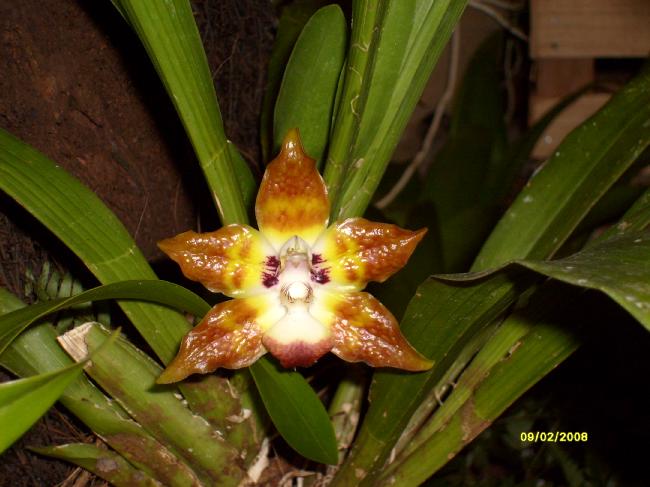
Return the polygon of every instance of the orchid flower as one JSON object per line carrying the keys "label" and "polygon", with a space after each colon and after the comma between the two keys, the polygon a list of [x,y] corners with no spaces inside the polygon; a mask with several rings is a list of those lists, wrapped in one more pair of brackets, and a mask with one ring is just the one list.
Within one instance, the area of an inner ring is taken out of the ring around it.
{"label": "orchid flower", "polygon": [[427,229],[412,232],[390,224],[372,222],[362,218],[351,218],[328,227],[330,207],[326,186],[312,159],[305,154],[297,130],[293,129],[285,136],[279,156],[267,166],[257,197],[255,210],[259,231],[244,224],[232,224],[210,233],[187,232],[159,242],[159,248],[180,265],[185,276],[201,283],[211,291],[222,293],[234,299],[218,304],[184,337],[178,354],[158,379],[159,383],[176,382],[194,373],[208,373],[220,367],[234,369],[249,366],[268,351],[285,367],[310,366],[329,351],[349,362],[362,361],[374,367],[394,367],[412,371],[427,370],[432,364],[408,344],[392,314],[371,294],[360,292],[370,281],[383,281],[405,265]]}

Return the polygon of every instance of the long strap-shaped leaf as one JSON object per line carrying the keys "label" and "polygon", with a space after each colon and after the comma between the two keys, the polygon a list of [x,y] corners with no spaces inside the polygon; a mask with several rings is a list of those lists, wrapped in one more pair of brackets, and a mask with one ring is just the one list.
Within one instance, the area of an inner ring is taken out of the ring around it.
{"label": "long strap-shaped leaf", "polygon": [[[92,356],[86,355],[79,362],[56,371],[0,384],[0,432],[0,454],[36,422],[53,404],[68,386],[72,382],[82,373],[84,365]],[[120,332],[116,332],[113,337],[103,341],[107,347],[111,344]]]}
{"label": "long strap-shaped leaf", "polygon": [[501,219],[485,244],[471,269],[476,271],[498,266],[511,259],[542,259],[550,257],[561,246],[583,217],[597,202],[638,156],[650,143],[650,65],[643,72],[631,81],[598,112],[566,137],[553,155],[529,182]]}
{"label": "long strap-shaped leaf", "polygon": [[115,0],[115,4],[139,36],[167,90],[189,136],[202,168],[224,225],[247,220],[247,213],[241,196],[254,182],[244,161],[232,158],[225,134],[212,79],[197,27],[195,23],[189,1],[185,0]]}
{"label": "long strap-shaped leaf", "polygon": [[77,304],[102,300],[117,299],[140,300],[162,304],[176,309],[188,311],[198,316],[202,316],[209,307],[205,301],[197,295],[182,287],[165,281],[155,280],[135,280],[114,283],[98,287],[67,298],[61,298],[42,302],[16,310],[0,317],[0,354],[4,351],[15,338],[27,327],[40,318],[61,309],[68,308]]}
{"label": "long strap-shaped leaf", "polygon": [[[226,148],[226,140],[213,85],[198,32],[192,16],[190,3],[186,0],[113,0],[117,7],[137,32],[165,85],[191,139],[219,211],[223,224],[234,223],[247,223],[246,209],[241,201],[234,170],[239,177],[242,194],[251,194],[251,187],[254,183],[247,168],[240,164],[235,168]],[[296,389],[296,379],[292,380],[272,368],[264,376],[291,394],[306,394],[305,383]],[[273,410],[270,414],[272,418],[285,417],[290,419],[295,412],[276,398],[267,398],[264,402],[266,407]],[[174,351],[181,337],[174,340]],[[326,427],[322,424],[314,427],[318,430]],[[241,162],[241,158],[234,158],[235,163]],[[312,400],[317,399],[312,390]],[[261,363],[252,367],[262,367]]]}
{"label": "long strap-shaped leaf", "polygon": [[71,462],[93,473],[116,487],[157,487],[161,485],[143,472],[133,467],[121,456],[116,453],[92,444],[82,443],[76,443],[57,446],[34,448],[30,449],[37,453]]}
{"label": "long strap-shaped leaf", "polygon": [[[399,457],[385,470],[376,485],[384,487],[395,485],[404,487],[420,484],[447,462],[495,420],[514,399],[549,372],[577,348],[579,341],[571,326],[576,313],[567,313],[565,307],[575,308],[588,304],[574,294],[567,292],[566,285],[559,287],[553,283],[542,287],[543,292],[537,293],[527,308],[511,315],[492,337],[488,345],[484,346],[458,381],[450,395],[426,426],[408,446],[406,452],[411,453],[405,458]],[[424,435],[431,431],[437,432],[432,439]],[[503,374],[505,367],[496,364],[503,361],[508,374]]]}
{"label": "long strap-shaped leaf", "polygon": [[[146,432],[141,425],[133,421],[117,402],[109,399],[83,375],[67,387],[59,400],[64,406],[81,420],[109,445],[136,467],[161,483],[173,487],[184,487],[196,485],[198,480],[190,468],[165,447]],[[22,333],[0,356],[0,364],[20,377],[28,377],[66,367],[74,363],[56,341],[56,334],[53,327],[48,323],[40,323]],[[0,287],[0,313],[3,314],[26,306],[17,298]]]}
{"label": "long strap-shaped leaf", "polygon": [[[124,280],[157,279],[155,275],[123,225],[95,194],[36,150],[0,129],[0,187],[31,213],[67,245],[102,283],[111,283]],[[165,306],[137,301],[123,301],[119,304],[131,321],[164,364],[172,359],[183,336],[191,326],[181,314]],[[205,405],[226,405],[237,409],[239,400],[230,393],[231,389],[227,382],[214,376],[206,376],[200,384],[188,383],[181,386],[191,407],[197,410],[211,409]],[[245,422],[235,425],[223,425],[216,423],[219,427],[226,430],[225,426],[232,430],[243,428],[249,429],[251,423]],[[252,438],[250,432],[245,436]]]}
{"label": "long strap-shaped leaf", "polygon": [[[156,279],[155,275],[123,225],[95,194],[40,153],[4,131],[0,129],[0,187],[31,213],[67,245],[84,263],[99,280],[104,283],[133,279]],[[163,362],[169,362],[174,356],[179,342],[190,326],[181,314],[159,305],[136,302],[122,302],[121,306],[138,330]]]}
{"label": "long strap-shaped leaf", "polygon": [[[351,51],[357,49],[369,49],[368,59],[361,55],[359,61],[364,69],[361,89],[356,97],[354,87],[348,94],[353,97],[346,106],[347,96],[341,101],[340,110],[349,110],[347,116],[339,111],[337,118],[343,123],[350,117],[352,122],[344,132],[334,132],[342,138],[350,149],[343,163],[336,162],[336,174],[326,173],[332,196],[332,213],[334,220],[361,215],[365,210],[384,172],[391,155],[430,75],[467,2],[463,0],[454,1],[410,0],[391,1],[386,0],[375,3],[369,2],[370,8],[376,8],[379,13],[370,15],[375,21],[372,32],[372,42],[368,45],[367,26],[358,33],[362,44],[358,45],[354,36],[350,46]],[[354,76],[346,76],[346,83],[359,84]],[[333,148],[339,147],[337,140],[332,140]],[[364,22],[353,18],[353,22]]]}
{"label": "long strap-shaped leaf", "polygon": [[[464,446],[488,426],[517,398],[569,356],[580,345],[575,333],[575,322],[580,320],[580,316],[567,314],[567,308],[590,304],[565,286],[550,281],[535,292],[530,305],[508,317],[462,375],[452,393],[424,427],[396,460],[382,475],[386,485],[413,485],[421,482],[443,465]],[[568,258],[549,262],[523,261],[517,264],[574,285],[602,291],[629,311],[648,329],[650,322],[650,246],[647,229],[650,224],[650,189],[636,203],[617,226],[613,227],[582,252]],[[500,270],[487,279],[494,279]]]}
{"label": "long strap-shaped leaf", "polygon": [[[200,479],[208,485],[238,485],[242,479],[242,472],[237,460],[222,454],[224,440],[204,418],[192,413],[175,394],[175,389],[154,383],[163,369],[127,340],[120,337],[110,353],[98,353],[86,368],[86,372],[105,390],[123,406],[135,420],[176,455],[187,462]],[[97,323],[87,323],[75,328],[58,338],[59,342],[72,358],[77,361],[89,351],[94,351],[108,333]]]}
{"label": "long strap-shaped leaf", "polygon": [[[530,190],[542,180],[544,191],[535,188],[535,199],[540,202],[539,214],[532,212],[522,219],[511,209],[503,220],[500,239],[491,238],[491,250],[482,252],[484,262],[503,264],[494,257],[506,253],[495,243],[499,240],[512,252],[512,258],[547,257],[564,242],[589,210],[650,142],[650,132],[647,128],[650,118],[650,72],[645,71],[614,96],[607,106],[578,129],[580,136],[570,135],[559,147],[556,162],[547,164],[534,178],[531,184],[518,198],[514,205],[519,209],[530,203]],[[447,285],[432,280],[423,284],[410,304],[402,323],[403,332],[423,353],[436,362],[431,372],[408,376],[386,372],[376,374],[372,392],[373,400],[350,458],[335,480],[342,485],[355,479],[355,470],[365,472],[364,484],[369,485],[377,478],[392,447],[418,404],[444,374],[439,369],[446,368],[471,335],[505,311],[517,296],[516,281],[525,287],[528,283],[505,273],[474,286],[467,284]],[[587,144],[587,151],[580,151],[582,144]],[[570,159],[561,154],[572,154]],[[594,143],[605,139],[607,143]],[[513,221],[507,228],[508,219]]]}

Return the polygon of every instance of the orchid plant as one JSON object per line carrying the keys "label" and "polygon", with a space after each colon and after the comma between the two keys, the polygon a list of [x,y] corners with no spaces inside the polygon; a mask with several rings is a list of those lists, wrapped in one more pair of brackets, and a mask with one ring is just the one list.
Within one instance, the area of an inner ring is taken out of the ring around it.
{"label": "orchid plant", "polygon": [[[335,5],[300,0],[285,8],[272,58],[262,129],[265,154],[280,153],[266,168],[255,203],[257,230],[247,223],[257,182],[234,146],[226,139],[212,81],[188,0],[113,0],[115,6],[140,37],[183,122],[209,186],[223,226],[210,233],[185,232],[158,244],[179,265],[186,277],[234,299],[212,306],[184,287],[158,280],[122,225],[92,192],[35,150],[0,130],[0,187],[34,215],[76,253],[103,286],[27,307],[5,292],[0,299],[0,364],[23,379],[0,386],[0,424],[12,434],[0,440],[2,450],[57,399],[98,435],[103,445],[75,444],[39,449],[40,453],[72,461],[115,485],[235,485],[278,482],[264,477],[275,431],[308,463],[290,473],[313,485],[362,486],[419,485],[445,465],[525,392],[577,349],[581,341],[568,311],[584,302],[584,289],[600,290],[650,329],[650,293],[643,283],[650,279],[650,192],[623,206],[621,222],[585,244],[576,230],[650,143],[650,72],[641,72],[597,114],[570,135],[506,210],[495,213],[539,130],[503,150],[503,140],[492,140],[477,157],[458,157],[447,175],[445,161],[431,171],[435,194],[410,199],[412,209],[428,204],[427,234],[361,218],[378,187],[408,117],[467,2],[428,0],[354,0],[351,20]],[[127,336],[137,330],[155,355],[150,358],[124,336],[99,349],[110,333],[106,323],[87,322],[60,336],[46,318],[58,309],[101,299],[116,299],[128,318]],[[351,367],[319,397],[301,373],[329,351],[350,362],[364,362],[378,369]],[[440,243],[476,239],[480,229],[488,218],[489,236],[463,256],[472,266],[451,270],[470,273],[427,276],[449,266],[434,264]],[[502,117],[472,116],[462,133],[466,112],[457,110],[446,157],[485,142],[485,137],[466,138],[472,124],[498,127]],[[371,281],[382,282],[407,265],[382,288],[409,292],[396,317],[363,288]],[[459,91],[467,99],[480,79],[469,77]],[[190,313],[199,323],[193,328],[178,310]]]}

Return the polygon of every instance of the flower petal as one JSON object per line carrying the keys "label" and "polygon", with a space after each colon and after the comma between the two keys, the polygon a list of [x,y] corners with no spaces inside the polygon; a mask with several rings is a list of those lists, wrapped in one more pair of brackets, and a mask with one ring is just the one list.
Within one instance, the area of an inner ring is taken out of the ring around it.
{"label": "flower petal", "polygon": [[284,368],[298,367],[307,367],[312,365],[323,355],[331,350],[333,345],[332,334],[329,328],[311,316],[306,305],[288,306],[287,314],[276,323],[264,334],[263,343],[270,353],[276,357]]}
{"label": "flower petal", "polygon": [[401,333],[397,322],[389,310],[370,294],[357,292],[341,294],[321,292],[318,299],[312,306],[312,313],[316,318],[332,327],[333,338],[334,342],[332,352],[348,362],[362,361],[373,367],[392,367],[412,371],[428,370],[434,364],[418,352],[409,344]]}
{"label": "flower petal", "polygon": [[232,297],[248,296],[259,292],[274,284],[271,278],[277,268],[278,262],[271,247],[264,239],[258,231],[247,225],[233,224],[221,228],[215,232],[199,233],[188,231],[174,237],[163,240],[158,243],[159,248],[180,265],[183,274],[190,279],[200,282],[212,292],[221,292]]}
{"label": "flower petal", "polygon": [[369,281],[382,282],[404,266],[427,230],[426,228],[415,231],[406,230],[391,224],[374,222],[361,218],[350,218],[329,228],[318,240],[312,248],[313,269],[312,274],[317,282],[329,283],[341,291],[357,291],[363,289]]}
{"label": "flower petal", "polygon": [[231,300],[218,304],[209,311],[198,325],[191,330],[183,339],[178,354],[158,378],[157,383],[170,383],[179,381],[194,373],[209,373],[218,368],[238,369],[250,365],[266,352],[262,342],[263,329],[278,321],[284,313],[284,308],[269,295]]}
{"label": "flower petal", "polygon": [[330,208],[325,184],[316,167],[315,161],[304,153],[297,128],[292,129],[286,135],[279,155],[267,166],[256,201],[256,216],[259,229],[277,250],[289,239],[295,235],[299,236],[311,245],[324,230],[328,221]]}

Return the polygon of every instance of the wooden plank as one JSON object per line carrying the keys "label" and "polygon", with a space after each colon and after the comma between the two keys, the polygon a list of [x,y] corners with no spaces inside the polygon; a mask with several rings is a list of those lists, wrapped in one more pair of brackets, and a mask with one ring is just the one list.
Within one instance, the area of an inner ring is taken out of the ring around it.
{"label": "wooden plank", "polygon": [[543,98],[563,97],[593,82],[595,78],[594,60],[590,58],[584,59],[555,59],[543,58],[535,61],[533,68],[535,81],[535,93],[538,97]]}
{"label": "wooden plank", "polygon": [[[547,159],[554,151],[567,134],[603,106],[612,95],[605,93],[589,93],[582,96],[562,112],[546,129],[533,150],[531,156],[535,159]],[[531,125],[560,101],[561,97],[546,98],[533,95],[530,100],[529,115],[529,124]]]}
{"label": "wooden plank", "polygon": [[554,58],[617,57],[646,57],[650,52],[650,0],[531,0],[531,14],[530,53],[533,58],[550,57]]}

